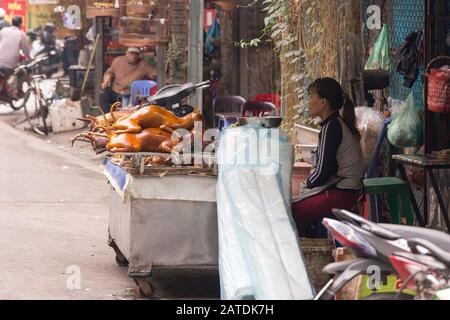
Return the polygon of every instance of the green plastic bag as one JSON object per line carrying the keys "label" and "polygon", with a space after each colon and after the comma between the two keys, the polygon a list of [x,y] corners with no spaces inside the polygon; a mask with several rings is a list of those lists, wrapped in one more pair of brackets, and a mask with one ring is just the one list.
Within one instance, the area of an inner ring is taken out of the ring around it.
{"label": "green plastic bag", "polygon": [[390,65],[389,48],[389,43],[388,39],[389,35],[388,31],[388,27],[385,23],[378,39],[366,64],[365,69],[368,70],[378,70],[382,69],[384,70],[388,70]]}
{"label": "green plastic bag", "polygon": [[421,119],[416,107],[413,92],[408,97],[402,110],[397,114],[388,128],[387,137],[391,144],[399,148],[404,148],[417,146],[422,144],[423,136],[423,128]]}

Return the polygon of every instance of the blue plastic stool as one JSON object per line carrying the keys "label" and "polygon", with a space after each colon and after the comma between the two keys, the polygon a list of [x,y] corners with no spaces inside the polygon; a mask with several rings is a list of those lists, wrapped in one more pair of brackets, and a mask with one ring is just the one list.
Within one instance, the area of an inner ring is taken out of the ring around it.
{"label": "blue plastic stool", "polygon": [[130,99],[130,96],[128,95],[121,95],[119,96],[121,101],[121,106],[125,108],[128,107]]}
{"label": "blue plastic stool", "polygon": [[[371,161],[367,172],[364,179],[378,178],[377,171],[379,164],[379,157],[381,150],[382,145],[385,138],[387,134],[388,128],[391,122],[392,122],[392,118],[386,118],[383,124],[382,129],[378,137]],[[376,194],[369,194],[369,204],[370,220],[374,222],[379,222],[379,212],[378,199]]]}
{"label": "blue plastic stool", "polygon": [[220,117],[218,121],[218,127],[220,131],[221,131],[226,128],[232,124],[236,123],[237,119],[238,118],[232,118]]}
{"label": "blue plastic stool", "polygon": [[157,88],[157,83],[155,81],[149,80],[137,80],[132,83],[131,87],[130,102],[133,106],[137,104],[137,97],[149,97],[151,96],[151,92],[156,86]]}

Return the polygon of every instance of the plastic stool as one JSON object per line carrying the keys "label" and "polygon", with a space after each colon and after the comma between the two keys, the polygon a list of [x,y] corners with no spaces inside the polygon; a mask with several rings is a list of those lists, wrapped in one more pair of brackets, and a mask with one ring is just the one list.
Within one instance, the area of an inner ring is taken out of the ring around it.
{"label": "plastic stool", "polygon": [[235,123],[236,123],[237,119],[236,117],[229,117],[231,118],[223,117],[219,117],[218,124],[218,129],[221,131],[231,125]]}
{"label": "plastic stool", "polygon": [[[400,199],[401,199],[403,206],[403,211],[408,225],[414,225],[414,215],[411,206],[409,189],[407,183],[400,179],[395,177],[384,177],[382,178],[372,178],[363,180],[364,190],[367,195],[374,194],[380,194],[382,193],[387,194],[388,203],[391,214],[392,222],[394,224],[401,224],[401,220]],[[370,216],[374,216],[372,212]]]}
{"label": "plastic stool", "polygon": [[157,84],[155,81],[149,80],[137,80],[132,83],[131,87],[131,91],[129,103],[131,103],[134,107],[137,103],[137,97],[146,98],[151,96],[155,93],[157,89]]}

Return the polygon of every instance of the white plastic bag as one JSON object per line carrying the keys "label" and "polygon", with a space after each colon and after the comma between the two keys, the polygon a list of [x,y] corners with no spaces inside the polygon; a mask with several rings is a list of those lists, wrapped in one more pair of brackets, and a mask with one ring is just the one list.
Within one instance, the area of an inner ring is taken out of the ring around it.
{"label": "white plastic bag", "polygon": [[361,147],[363,152],[364,164],[364,168],[366,172],[373,156],[374,149],[383,126],[384,122],[384,117],[382,113],[372,108],[366,107],[355,107],[355,112],[357,120],[357,126],[360,132],[361,136]]}
{"label": "white plastic bag", "polygon": [[400,100],[389,97],[388,100],[388,104],[389,110],[391,114],[391,117],[395,117],[404,107],[405,105],[405,101]]}

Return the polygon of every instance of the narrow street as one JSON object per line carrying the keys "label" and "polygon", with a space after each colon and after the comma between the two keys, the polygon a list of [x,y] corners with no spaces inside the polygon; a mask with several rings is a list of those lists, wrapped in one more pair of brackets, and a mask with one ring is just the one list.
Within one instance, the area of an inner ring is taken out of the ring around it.
{"label": "narrow street", "polygon": [[[0,116],[0,142],[5,150],[1,159],[0,178],[2,182],[0,192],[0,244],[2,248],[3,258],[0,263],[0,299],[94,299],[141,299],[136,293],[134,281],[127,276],[127,268],[118,267],[113,250],[107,245],[109,204],[108,185],[99,165],[103,156],[92,153],[88,144],[79,143],[71,147],[70,139],[77,132],[70,132],[42,137],[33,133],[13,128],[10,124],[17,117],[22,117],[21,111]],[[200,272],[184,270],[179,272],[157,272],[152,278],[152,284],[156,291],[153,299],[217,299],[219,295],[218,271],[206,270]],[[68,289],[75,284],[73,270],[80,270],[80,289]]]}
{"label": "narrow street", "polygon": [[[107,201],[108,187],[98,166],[70,155],[45,141],[15,129],[0,120],[0,142],[3,147],[0,176],[1,181],[0,194],[0,242],[2,249],[2,258],[0,262],[0,299],[109,299],[122,298],[134,295],[134,282],[127,277],[126,270],[116,265],[113,251],[107,246],[108,206]],[[69,290],[67,283],[75,283],[69,278],[74,270],[80,270],[81,289]]]}

